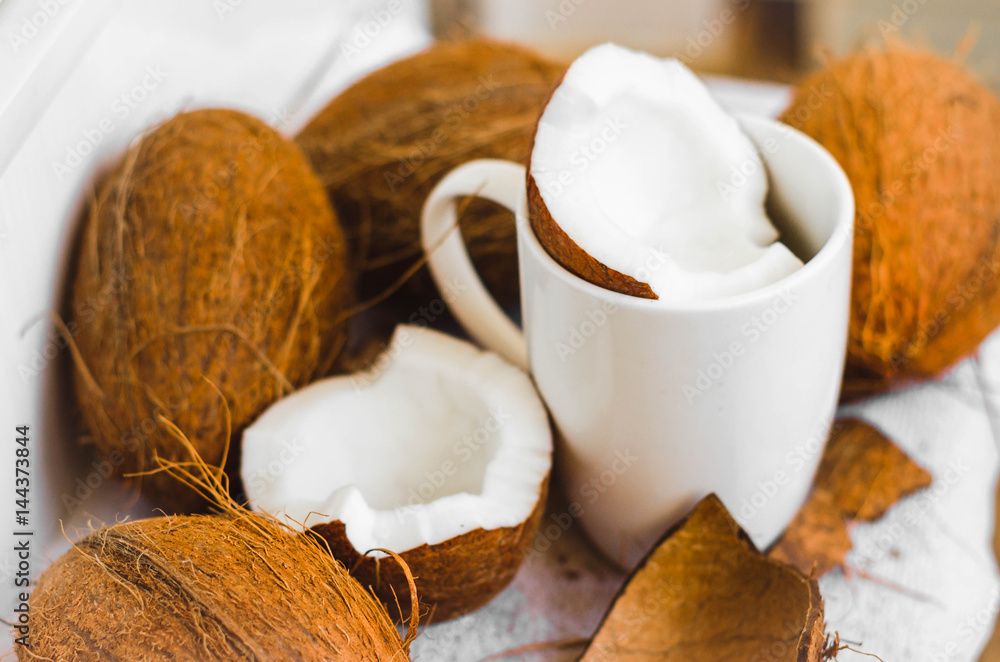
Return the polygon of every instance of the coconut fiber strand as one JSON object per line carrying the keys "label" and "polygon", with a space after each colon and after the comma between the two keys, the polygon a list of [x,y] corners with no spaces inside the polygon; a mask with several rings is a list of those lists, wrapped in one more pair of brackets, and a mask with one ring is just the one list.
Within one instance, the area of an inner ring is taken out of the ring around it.
{"label": "coconut fiber strand", "polygon": [[[206,110],[180,114],[143,137],[104,181],[83,230],[73,285],[70,329],[76,348],[75,388],[91,443],[124,475],[154,468],[154,457],[180,461],[188,456],[156,417],[172,421],[188,436],[207,463],[219,466],[230,438],[221,409],[228,402],[235,436],[277,398],[327,372],[344,342],[343,312],[350,299],[342,233],[327,197],[298,147],[255,118],[230,110]],[[170,512],[189,511],[201,503],[192,492],[166,474],[137,477],[143,492]]]}
{"label": "coconut fiber strand", "polygon": [[[521,47],[482,40],[439,43],[421,53],[378,70],[333,99],[297,137],[334,202],[359,263],[362,297],[380,294],[422,257],[418,219],[425,199],[436,183],[454,167],[476,158],[499,158],[527,164],[532,136],[544,103],[565,68]],[[473,200],[464,207],[460,225],[472,258],[487,287],[505,304],[516,303],[518,287],[515,229],[512,214],[485,200]],[[426,270],[410,281],[408,291],[424,297],[434,296]]]}
{"label": "coconut fiber strand", "polygon": [[130,662],[268,660],[402,662],[409,659],[405,645],[383,608],[321,547],[301,535],[292,534],[273,521],[256,515],[234,512],[219,516],[171,516],[126,523],[96,531],[83,539],[45,572],[31,596],[31,648],[17,647],[18,660],[126,661]]}

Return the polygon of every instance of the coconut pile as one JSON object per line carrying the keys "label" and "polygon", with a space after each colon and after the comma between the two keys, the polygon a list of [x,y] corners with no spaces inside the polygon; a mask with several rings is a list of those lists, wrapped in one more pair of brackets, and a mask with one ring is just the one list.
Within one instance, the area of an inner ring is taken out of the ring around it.
{"label": "coconut pile", "polygon": [[[802,266],[766,216],[767,179],[762,169],[729,200],[701,187],[689,171],[726,173],[757,150],[682,64],[607,45],[594,48],[568,68],[518,46],[475,40],[441,44],[370,74],[330,101],[293,141],[241,111],[215,108],[182,113],[143,133],[97,185],[71,268],[72,299],[64,318],[85,445],[114,464],[120,477],[161,508],[164,516],[94,530],[44,572],[31,592],[31,648],[16,647],[20,660],[407,660],[418,624],[444,621],[483,607],[516,575],[544,512],[556,447],[544,403],[524,371],[462,339],[413,324],[411,312],[440,298],[423,271],[418,222],[425,197],[450,169],[473,158],[503,158],[526,165],[531,225],[547,251],[572,274],[619,293],[668,301],[729,296],[775,282]],[[824,144],[845,168],[859,200],[846,395],[865,395],[938,374],[971,351],[1000,321],[996,267],[1000,253],[1000,104],[959,65],[927,53],[891,46],[831,63],[803,84],[784,119]],[[710,495],[656,545],[628,580],[583,654],[585,660],[748,659],[778,641],[782,652],[768,659],[818,660],[827,655],[819,590],[811,575],[755,549],[718,500]],[[517,254],[513,218],[488,202],[469,200],[458,223],[486,285],[506,305],[517,302]],[[572,182],[560,174],[574,167],[573,136],[606,135],[609,158]],[[367,337],[358,315],[394,292],[392,338]],[[651,164],[642,183],[623,174],[633,158]],[[644,267],[651,257],[668,266],[654,273]],[[97,297],[110,303],[98,310],[83,304]]]}

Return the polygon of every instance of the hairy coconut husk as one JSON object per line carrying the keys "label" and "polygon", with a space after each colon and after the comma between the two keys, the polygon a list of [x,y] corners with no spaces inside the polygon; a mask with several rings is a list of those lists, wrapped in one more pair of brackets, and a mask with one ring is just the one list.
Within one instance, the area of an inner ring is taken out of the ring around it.
{"label": "hairy coconut husk", "polygon": [[338,520],[313,526],[312,530],[326,540],[335,558],[341,561],[361,584],[370,588],[392,614],[397,604],[402,620],[410,619],[414,613],[407,589],[409,571],[413,575],[420,606],[418,612],[426,623],[438,623],[464,615],[485,605],[510,584],[524,559],[544,512],[548,481],[542,487],[538,503],[528,518],[518,526],[487,530],[477,529],[434,545],[423,545],[398,554],[405,566],[390,559],[374,557],[358,552],[348,540],[344,524]]}
{"label": "hairy coconut husk", "polygon": [[409,657],[388,614],[328,552],[261,516],[248,513],[238,516],[191,515],[162,517],[120,524],[97,531],[84,538],[45,572],[31,596],[31,649],[17,648],[20,660],[215,660],[371,660],[401,662]]}
{"label": "hairy coconut husk", "polygon": [[[224,401],[230,403],[236,435],[277,398],[327,372],[344,343],[343,316],[351,300],[342,232],[326,195],[298,147],[255,118],[231,110],[202,110],[178,115],[142,138],[104,182],[85,224],[72,292],[71,315],[76,364],[75,388],[92,441],[103,455],[122,453],[113,464],[121,475],[148,471],[155,456],[176,461],[182,451],[157,419],[161,415],[185,430],[206,462],[220,467],[229,439],[219,412]],[[140,478],[141,490],[168,511],[189,511],[202,505],[193,492],[162,474]]]}
{"label": "hairy coconut husk", "polygon": [[957,62],[895,43],[883,49],[871,48],[830,64],[804,82],[782,119],[813,137],[834,155],[850,179],[857,201],[850,328],[844,394],[847,399],[885,390],[898,380],[931,378],[972,352],[1000,320],[1000,102]]}
{"label": "hairy coconut husk", "polygon": [[[482,40],[436,44],[425,51],[374,72],[333,99],[296,137],[329,192],[344,226],[361,274],[360,291],[364,296],[375,296],[400,277],[422,254],[419,227],[421,210],[428,193],[447,172],[466,161],[479,158],[499,158],[527,164],[532,134],[548,93],[565,68],[521,47]],[[504,304],[517,303],[518,285],[515,230],[512,214],[492,203],[476,199],[469,201],[459,223],[472,258],[487,287]],[[410,291],[423,298],[437,296],[424,269],[412,281]]]}
{"label": "hairy coconut husk", "polygon": [[676,525],[640,564],[615,599],[580,662],[598,662],[607,660],[708,662],[758,660],[797,662],[819,662],[824,646],[823,604],[816,581],[787,565],[761,555],[714,494],[703,499],[683,521]]}
{"label": "hairy coconut husk", "polygon": [[[402,662],[408,660],[409,644],[416,635],[416,621],[411,621],[406,638],[402,639],[385,610],[330,554],[315,535],[294,533],[272,518],[243,510],[228,498],[226,482],[198,459],[193,463],[164,463],[168,480],[181,479],[223,509],[220,515],[169,516],[120,524],[95,531],[77,543],[42,575],[30,598],[30,648],[17,646],[18,660],[174,660],[193,661],[270,660]],[[165,418],[159,421],[188,453],[194,448]]]}

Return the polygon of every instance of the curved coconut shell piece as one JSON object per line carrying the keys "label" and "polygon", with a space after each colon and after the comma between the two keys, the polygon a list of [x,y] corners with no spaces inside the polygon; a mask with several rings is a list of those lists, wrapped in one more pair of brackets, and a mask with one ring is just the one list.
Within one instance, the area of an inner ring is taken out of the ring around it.
{"label": "curved coconut shell piece", "polygon": [[[422,257],[419,222],[423,202],[437,182],[454,167],[476,158],[499,158],[526,164],[530,153],[531,137],[546,98],[565,68],[523,47],[480,39],[437,43],[427,50],[375,71],[332,99],[296,137],[322,180],[344,225],[361,273],[361,296],[378,296]],[[470,199],[464,207],[459,224],[474,264],[492,293],[503,303],[517,303],[518,287],[515,225],[511,213],[485,200]],[[410,291],[424,297],[437,296],[425,269],[408,283]]]}
{"label": "curved coconut shell piece", "polygon": [[802,83],[782,120],[816,139],[839,161],[852,185],[857,203],[850,330],[843,397],[850,399],[889,389],[895,381],[930,378],[971,353],[1000,322],[1000,101],[955,60],[896,44],[883,49],[872,48],[832,63]]}
{"label": "curved coconut shell piece", "polygon": [[819,662],[824,642],[823,606],[817,583],[791,567],[761,555],[714,494],[701,501],[684,521],[671,530],[634,572],[610,608],[581,661],[626,660],[630,662],[741,662],[758,659],[793,662]]}
{"label": "curved coconut shell piece", "polygon": [[537,184],[531,175],[529,166],[529,173],[527,179],[527,196],[529,219],[533,230],[539,242],[550,256],[564,268],[582,279],[607,290],[638,297],[652,299],[658,298],[649,285],[608,267],[588,254],[573,241],[552,217],[543,200]]}
{"label": "curved coconut shell piece", "polygon": [[[75,388],[90,440],[123,476],[151,470],[156,456],[169,461],[187,460],[188,455],[159,420],[160,415],[176,424],[192,441],[205,462],[219,467],[230,441],[228,423],[221,410],[228,404],[235,436],[282,394],[327,373],[347,337],[342,317],[351,300],[342,232],[324,191],[299,148],[258,119],[231,110],[202,110],[178,115],[142,138],[107,178],[88,217],[79,245],[79,259],[73,282],[71,329],[76,347]],[[205,506],[195,492],[163,473],[135,478],[144,493],[169,512],[188,512]]]}
{"label": "curved coconut shell piece", "polygon": [[917,464],[877,428],[860,419],[847,418],[834,423],[810,496],[779,540],[769,551],[769,555],[819,577],[836,567],[843,567],[846,555],[853,547],[848,526],[859,521],[877,521],[900,499],[931,484],[932,475]]}
{"label": "curved coconut shell piece", "polygon": [[[548,483],[546,479],[536,506],[527,520],[518,526],[488,530],[478,529],[434,545],[424,545],[399,553],[415,579],[422,623],[438,623],[464,615],[485,605],[510,584],[526,556],[544,511]],[[407,577],[401,566],[389,558],[377,558],[360,553],[349,541],[342,522],[335,521],[314,526],[312,530],[326,540],[333,554],[363,586],[369,587],[382,602],[388,612],[402,621],[410,620],[411,610]]]}
{"label": "curved coconut shell piece", "polygon": [[42,576],[31,597],[31,648],[17,647],[18,660],[76,660],[81,662],[121,660],[206,662],[240,660],[280,660],[366,662],[402,662],[409,659],[407,649],[384,609],[313,539],[288,532],[275,522],[253,514],[163,517],[121,524],[94,532],[57,560]]}

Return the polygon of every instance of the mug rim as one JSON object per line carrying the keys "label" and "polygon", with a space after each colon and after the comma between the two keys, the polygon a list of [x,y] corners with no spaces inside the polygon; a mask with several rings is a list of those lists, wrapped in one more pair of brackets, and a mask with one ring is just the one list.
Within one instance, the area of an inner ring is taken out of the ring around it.
{"label": "mug rim", "polygon": [[[517,233],[540,265],[568,286],[594,297],[619,306],[675,313],[719,311],[764,303],[831,266],[846,246],[850,250],[853,246],[853,233],[856,209],[853,190],[847,177],[840,165],[828,151],[812,138],[792,127],[775,119],[744,113],[731,113],[739,123],[778,132],[799,142],[808,155],[827,170],[836,199],[843,204],[830,235],[817,253],[804,263],[802,267],[777,281],[747,292],[714,299],[674,302],[639,297],[609,290],[589,282],[574,274],[557,262],[539,242],[528,219],[527,200],[523,194],[516,216]],[[769,167],[769,154],[760,149],[759,141],[748,135],[757,148],[764,164]]]}

